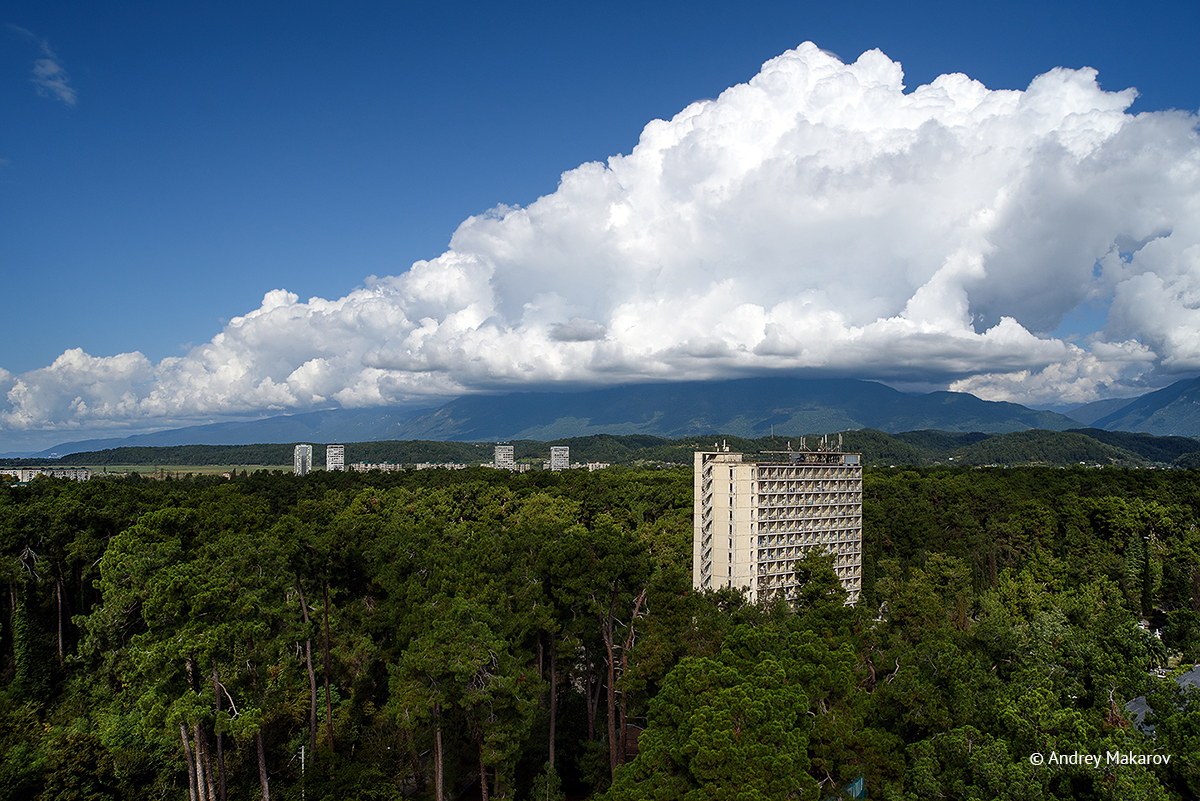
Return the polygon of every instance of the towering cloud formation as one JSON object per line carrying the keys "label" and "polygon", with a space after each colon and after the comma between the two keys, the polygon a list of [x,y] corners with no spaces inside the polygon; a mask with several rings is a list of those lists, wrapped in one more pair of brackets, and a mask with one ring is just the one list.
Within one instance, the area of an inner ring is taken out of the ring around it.
{"label": "towering cloud formation", "polygon": [[[753,80],[647,126],[633,152],[566,172],[557,191],[525,208],[500,207],[461,223],[447,252],[398,276],[375,279],[336,302],[271,291],[260,308],[234,320],[209,343],[153,366],[137,353],[99,359],[72,350],[41,371],[0,377],[9,402],[1,418],[11,428],[137,419],[184,419],[205,414],[386,404],[421,395],[559,382],[583,384],[718,377],[801,369],[898,381],[937,382],[999,400],[1086,402],[1157,376],[1200,370],[1200,151],[1192,114],[1128,114],[1135,91],[1102,92],[1092,70],[1057,69],[1035,79],[1026,91],[992,91],[963,75],[947,75],[906,94],[900,65],[871,50],[849,66],[807,43],[768,62]],[[1078,307],[1109,307],[1105,327],[1074,343],[1050,334]]]}

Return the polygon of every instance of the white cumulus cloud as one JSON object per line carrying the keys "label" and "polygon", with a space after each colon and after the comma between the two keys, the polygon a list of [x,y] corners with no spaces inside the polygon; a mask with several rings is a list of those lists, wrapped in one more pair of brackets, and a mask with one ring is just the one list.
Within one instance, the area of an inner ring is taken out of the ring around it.
{"label": "white cumulus cloud", "polygon": [[[1136,91],[1104,92],[1093,69],[1054,69],[1020,91],[994,91],[958,73],[906,92],[901,66],[874,50],[849,65],[806,43],[766,63],[752,80],[646,126],[633,152],[569,170],[555,192],[524,208],[502,206],[462,222],[447,252],[395,276],[374,279],[339,300],[300,299],[283,289],[268,293],[259,308],[232,320],[211,342],[152,366],[138,353],[97,359],[71,350],[49,367],[17,376],[0,374],[0,426],[19,428],[198,418],[208,415],[377,405],[483,389],[729,377],[778,371],[835,374],[949,386],[986,397],[1027,402],[1085,402],[1200,369],[1200,148],[1194,115],[1176,112],[1130,114]],[[1077,342],[1052,336],[1068,313],[1093,304],[1110,304],[1105,327]]]}

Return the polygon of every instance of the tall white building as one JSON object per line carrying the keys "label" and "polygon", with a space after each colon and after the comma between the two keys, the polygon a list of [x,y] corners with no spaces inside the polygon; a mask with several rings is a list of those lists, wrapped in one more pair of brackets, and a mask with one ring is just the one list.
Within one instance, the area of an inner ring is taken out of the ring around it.
{"label": "tall white building", "polygon": [[862,536],[862,470],[860,454],[821,449],[782,453],[782,460],[743,462],[743,454],[720,451],[694,453],[694,496],[693,586],[701,590],[727,586],[747,588],[750,601],[776,596],[792,597],[796,594],[795,562],[812,549],[834,554],[834,568],[848,595],[848,603],[857,603],[861,590]]}
{"label": "tall white building", "polygon": [[344,456],[344,445],[336,444],[326,445],[326,471],[344,471],[345,467]]}
{"label": "tall white building", "polygon": [[305,444],[297,444],[294,450],[294,475],[301,476],[307,475],[311,470],[312,466],[312,446]]}
{"label": "tall white building", "polygon": [[514,446],[510,445],[496,445],[494,452],[494,465],[495,469],[499,469],[516,470],[514,454]]}
{"label": "tall white building", "polygon": [[570,465],[569,446],[551,446],[550,451],[550,470],[555,471],[570,470]]}

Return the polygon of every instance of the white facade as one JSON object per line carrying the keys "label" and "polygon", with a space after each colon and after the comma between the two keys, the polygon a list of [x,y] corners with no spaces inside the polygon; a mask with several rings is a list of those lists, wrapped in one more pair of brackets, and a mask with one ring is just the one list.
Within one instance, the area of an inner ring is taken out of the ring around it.
{"label": "white facade", "polygon": [[791,598],[796,593],[795,561],[814,549],[835,555],[834,568],[848,595],[848,603],[857,603],[861,589],[862,527],[862,471],[860,455],[832,450],[789,452],[782,461],[743,462],[742,453],[718,452],[695,452],[694,501],[693,585],[700,590],[726,586],[746,588],[751,601],[778,595]]}
{"label": "white facade", "polygon": [[305,444],[297,444],[294,450],[294,475],[301,476],[307,475],[311,470],[312,466],[312,446]]}
{"label": "white facade", "polygon": [[495,469],[517,470],[514,457],[514,446],[510,445],[496,445],[494,452],[494,460],[493,464]]}
{"label": "white facade", "polygon": [[550,453],[549,469],[553,471],[560,471],[570,469],[570,465],[569,446],[551,446]]}
{"label": "white facade", "polygon": [[19,483],[26,483],[39,476],[46,476],[54,478],[65,478],[76,481],[86,481],[91,479],[93,475],[92,471],[86,468],[15,467],[13,468],[0,468],[0,475],[6,475],[14,477]]}
{"label": "white facade", "polygon": [[326,445],[326,471],[345,471],[344,452],[344,446],[340,444]]}
{"label": "white facade", "polygon": [[368,472],[374,470],[378,470],[384,472],[397,472],[405,469],[403,465],[385,462],[381,463],[371,463],[359,462],[351,465],[350,470],[357,472]]}

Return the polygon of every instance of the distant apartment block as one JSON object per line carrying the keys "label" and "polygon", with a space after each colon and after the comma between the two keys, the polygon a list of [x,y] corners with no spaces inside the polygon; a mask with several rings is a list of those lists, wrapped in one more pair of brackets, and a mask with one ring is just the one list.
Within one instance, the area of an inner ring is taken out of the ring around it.
{"label": "distant apartment block", "polygon": [[551,446],[550,453],[549,469],[553,471],[560,471],[570,469],[570,465],[569,446]]}
{"label": "distant apartment block", "polygon": [[326,471],[345,471],[344,452],[344,445],[336,444],[326,446]]}
{"label": "distant apartment block", "polygon": [[380,463],[372,463],[361,462],[350,465],[349,470],[357,472],[368,472],[374,470],[378,470],[384,472],[391,472],[400,471],[405,469],[403,465],[386,462]]}
{"label": "distant apartment block", "polygon": [[26,483],[39,476],[45,476],[53,478],[63,478],[76,481],[86,481],[92,479],[93,473],[89,468],[59,468],[37,467],[13,467],[11,468],[0,468],[0,475],[6,475],[14,477],[18,483]]}
{"label": "distant apartment block", "polygon": [[495,469],[516,470],[517,468],[514,456],[514,446],[501,444],[495,446],[493,465]]}
{"label": "distant apartment block", "polygon": [[848,595],[847,603],[857,603],[861,589],[862,533],[862,470],[860,454],[843,453],[838,449],[828,447],[784,453],[782,460],[772,453],[770,461],[744,462],[742,454],[727,449],[694,453],[694,510],[693,585],[700,590],[725,586],[746,588],[751,601],[773,597],[793,598],[799,586],[795,575],[796,561],[812,550],[832,554],[836,573]]}
{"label": "distant apartment block", "polygon": [[294,474],[298,476],[303,476],[308,474],[312,468],[312,453],[313,449],[311,445],[303,444],[297,444],[294,450]]}

